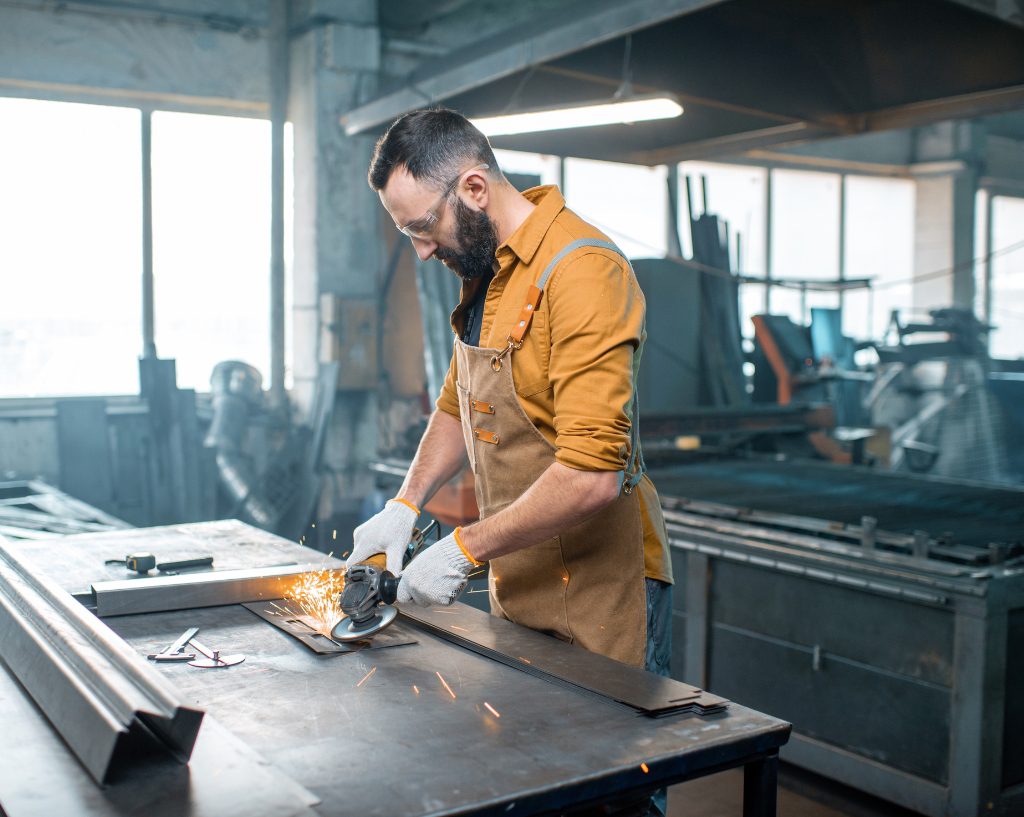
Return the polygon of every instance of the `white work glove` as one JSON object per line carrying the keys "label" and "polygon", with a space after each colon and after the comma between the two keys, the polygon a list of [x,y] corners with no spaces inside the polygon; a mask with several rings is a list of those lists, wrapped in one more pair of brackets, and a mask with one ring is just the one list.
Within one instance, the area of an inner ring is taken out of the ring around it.
{"label": "white work glove", "polygon": [[386,569],[396,576],[401,573],[403,557],[411,538],[415,523],[419,515],[417,510],[396,499],[387,502],[382,510],[354,530],[353,537],[353,549],[345,564],[347,568],[362,563],[378,553],[386,553]]}
{"label": "white work glove", "polygon": [[422,606],[450,606],[466,586],[469,574],[482,565],[470,559],[456,540],[459,531],[458,527],[453,533],[419,553],[410,563],[401,577],[396,597],[399,603],[412,602]]}

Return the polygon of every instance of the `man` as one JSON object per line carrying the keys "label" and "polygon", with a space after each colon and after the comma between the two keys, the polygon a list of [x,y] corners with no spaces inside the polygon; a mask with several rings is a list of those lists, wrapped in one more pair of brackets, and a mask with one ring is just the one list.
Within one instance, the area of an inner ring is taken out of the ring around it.
{"label": "man", "polygon": [[443,108],[411,112],[396,120],[378,143],[367,177],[400,231],[410,238],[420,259],[438,258],[463,280],[461,300],[451,317],[456,347],[446,381],[405,482],[385,508],[355,531],[350,565],[385,552],[389,570],[397,574],[420,507],[468,463],[474,474],[481,521],[461,528],[422,552],[401,574],[399,601],[428,605],[451,605],[472,574],[488,562],[492,613],[635,666],[668,675],[672,577],[664,525],[655,488],[644,474],[636,421],[635,381],[644,339],[644,299],[628,261],[602,233],[565,208],[561,193],[552,186],[518,192],[503,178],[487,139],[461,115]]}

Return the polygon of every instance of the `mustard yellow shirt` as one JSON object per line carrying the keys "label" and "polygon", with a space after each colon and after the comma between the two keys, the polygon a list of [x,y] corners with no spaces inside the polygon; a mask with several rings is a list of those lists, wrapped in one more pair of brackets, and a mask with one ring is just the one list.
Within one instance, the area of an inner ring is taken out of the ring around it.
{"label": "mustard yellow shirt", "polygon": [[[552,272],[522,348],[511,354],[513,379],[523,410],[538,430],[555,448],[555,459],[568,467],[590,471],[623,471],[630,456],[631,404],[645,336],[645,300],[631,268],[620,254],[601,248],[587,248],[577,251]],[[569,243],[580,238],[610,239],[565,207],[563,196],[554,186],[532,188],[523,194],[536,206],[521,226],[496,250],[497,270],[485,297],[479,346],[502,349],[526,301],[528,288],[535,283],[552,258]],[[665,526],[654,485],[646,476],[637,487],[643,516],[646,577],[672,583],[672,573]],[[458,418],[460,414],[456,389],[457,364],[454,355],[436,408]],[[455,334],[461,337],[468,307],[472,304],[482,283],[478,279],[464,284],[460,301],[451,318]]]}

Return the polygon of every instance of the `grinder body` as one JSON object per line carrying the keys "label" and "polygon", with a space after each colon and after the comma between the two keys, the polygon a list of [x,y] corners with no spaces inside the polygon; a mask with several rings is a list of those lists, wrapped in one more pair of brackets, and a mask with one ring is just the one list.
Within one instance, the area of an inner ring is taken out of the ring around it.
{"label": "grinder body", "polygon": [[[353,641],[366,639],[381,631],[393,622],[398,614],[394,606],[400,579],[386,569],[386,556],[381,553],[347,570],[344,588],[340,597],[340,607],[345,616],[332,630],[332,637],[339,641]],[[438,526],[434,521],[422,530],[414,529],[412,538],[403,556],[403,568],[422,548],[430,531]]]}

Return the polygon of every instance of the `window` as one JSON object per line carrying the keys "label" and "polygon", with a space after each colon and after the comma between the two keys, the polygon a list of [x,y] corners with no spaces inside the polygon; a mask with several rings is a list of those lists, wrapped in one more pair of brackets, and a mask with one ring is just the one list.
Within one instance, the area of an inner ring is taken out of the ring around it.
{"label": "window", "polygon": [[141,352],[141,192],[140,113],[135,109],[17,99],[0,99],[0,120],[3,124],[3,148],[0,152],[0,219],[3,229],[0,253],[3,287],[0,303],[0,397],[138,393],[137,359]]}
{"label": "window", "polygon": [[[773,278],[836,280],[839,272],[839,228],[840,178],[838,174],[778,169],[772,171],[772,213],[771,266]],[[811,307],[839,307],[838,292],[809,292],[805,295],[794,289],[773,287],[770,296],[771,313],[787,315],[796,323],[809,324]]]}
{"label": "window", "polygon": [[634,165],[578,159],[565,159],[565,193],[568,207],[603,231],[631,258],[662,257],[666,254],[667,169],[663,166],[651,168]]}
{"label": "window", "polygon": [[[692,250],[685,178],[689,177],[693,194],[695,215],[703,211],[701,176],[707,180],[708,210],[730,225],[730,255],[733,271],[752,276],[765,276],[766,198],[767,170],[763,168],[700,162],[684,162],[679,165],[680,179],[679,199],[681,203],[679,217],[679,231],[684,254],[690,257]],[[745,337],[753,337],[752,316],[765,312],[765,286],[748,284],[740,286],[740,306],[741,328]],[[736,235],[740,235],[740,258],[736,253]]]}
{"label": "window", "polygon": [[[238,359],[255,366],[264,375],[264,386],[269,385],[270,339],[270,169],[271,129],[268,121],[195,114],[160,112],[153,114],[152,141],[154,240],[155,338],[159,356],[176,358],[178,386],[206,391],[214,365],[221,360]],[[286,276],[290,266],[290,205],[286,209]],[[286,132],[286,168],[291,167],[290,128]],[[285,201],[291,202],[290,177],[286,174]],[[286,294],[291,292],[290,280],[286,278]]]}
{"label": "window", "polygon": [[497,160],[502,171],[506,173],[521,174],[539,176],[543,185],[559,185],[560,159],[554,156],[498,149],[494,151]]}
{"label": "window", "polygon": [[997,196],[992,201],[992,221],[991,228],[992,244],[990,261],[991,277],[991,322],[996,328],[991,337],[990,352],[993,357],[1014,359],[1024,357],[1024,198]]}
{"label": "window", "polygon": [[873,278],[873,290],[853,290],[843,294],[843,332],[856,339],[881,338],[888,324],[891,310],[911,308],[914,244],[914,182],[906,179],[848,176],[845,185],[845,278]]}

